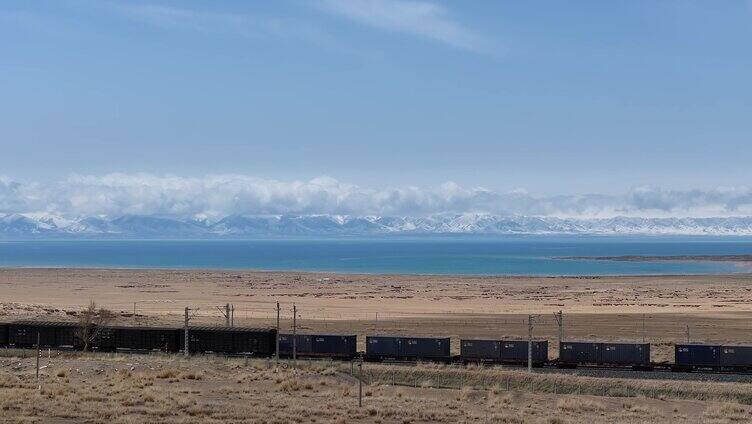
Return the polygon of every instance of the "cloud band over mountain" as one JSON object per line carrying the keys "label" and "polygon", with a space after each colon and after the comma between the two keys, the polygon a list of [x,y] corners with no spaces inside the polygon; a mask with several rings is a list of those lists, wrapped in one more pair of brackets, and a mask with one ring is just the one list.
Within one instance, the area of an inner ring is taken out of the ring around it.
{"label": "cloud band over mountain", "polygon": [[343,182],[324,176],[307,181],[281,181],[242,175],[211,175],[199,178],[145,174],[114,174],[98,176],[74,175],[62,180],[50,182],[20,182],[8,177],[0,177],[0,213],[49,213],[67,217],[102,215],[112,217],[124,215],[219,218],[231,215],[313,215],[318,214],[364,216],[405,216],[416,217],[444,214],[478,213],[499,216],[529,216],[589,219],[621,216],[656,218],[679,217],[731,217],[752,216],[752,189],[743,187],[702,190],[672,190],[653,188],[637,188],[619,195],[590,194],[551,196],[534,196],[524,191],[498,192],[481,188],[469,188],[450,182],[431,187],[369,188]]}

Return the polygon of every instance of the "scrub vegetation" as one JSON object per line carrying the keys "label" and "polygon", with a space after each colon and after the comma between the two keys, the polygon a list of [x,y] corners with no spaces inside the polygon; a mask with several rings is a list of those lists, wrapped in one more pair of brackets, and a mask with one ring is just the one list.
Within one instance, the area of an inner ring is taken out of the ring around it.
{"label": "scrub vegetation", "polygon": [[363,374],[362,407],[358,407],[358,375],[351,375],[351,363],[298,361],[297,369],[293,370],[291,361],[277,364],[272,360],[203,356],[187,358],[171,355],[94,354],[82,353],[44,353],[39,385],[35,375],[35,357],[27,352],[6,350],[0,358],[0,422],[79,423],[157,423],[221,422],[282,424],[289,423],[541,423],[617,422],[638,423],[687,422],[728,423],[752,420],[752,387],[746,384],[674,381],[655,381],[593,378],[570,375],[530,374],[521,371],[423,364],[413,367],[365,364]]}

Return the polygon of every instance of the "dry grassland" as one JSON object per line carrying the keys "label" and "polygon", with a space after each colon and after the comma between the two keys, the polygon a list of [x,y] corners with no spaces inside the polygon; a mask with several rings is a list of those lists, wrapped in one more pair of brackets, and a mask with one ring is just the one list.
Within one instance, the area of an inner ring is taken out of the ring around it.
{"label": "dry grassland", "polygon": [[42,360],[41,390],[37,387],[33,357],[26,352],[6,351],[0,361],[0,422],[77,423],[210,423],[219,422],[285,424],[290,423],[535,423],[555,424],[591,422],[656,423],[738,423],[752,420],[752,386],[733,383],[610,380],[561,375],[531,375],[519,372],[469,367],[451,367],[427,364],[409,368],[365,364],[362,408],[357,406],[358,380],[350,374],[349,363],[300,361],[296,374],[286,362],[278,368],[273,361],[205,356],[186,359],[178,356],[106,354],[55,354]]}
{"label": "dry grassland", "polygon": [[194,323],[221,325],[225,323],[216,307],[228,303],[235,304],[235,325],[258,326],[275,326],[275,302],[282,302],[282,332],[290,332],[292,303],[299,308],[299,332],[359,335],[359,350],[364,350],[364,335],[452,336],[452,353],[459,353],[459,338],[527,337],[527,313],[539,314],[535,328],[535,337],[549,339],[551,358],[558,357],[556,341],[559,332],[551,314],[562,309],[565,315],[565,335],[567,339],[645,341],[652,343],[652,361],[673,361],[673,343],[686,341],[688,329],[693,342],[752,344],[752,275],[708,276],[584,277],[502,277],[383,275],[356,275],[321,273],[186,270],[17,269],[0,269],[0,321],[26,318],[61,320],[76,320],[76,314],[92,300],[116,312],[120,324],[159,325],[182,325],[184,306],[199,308]]}

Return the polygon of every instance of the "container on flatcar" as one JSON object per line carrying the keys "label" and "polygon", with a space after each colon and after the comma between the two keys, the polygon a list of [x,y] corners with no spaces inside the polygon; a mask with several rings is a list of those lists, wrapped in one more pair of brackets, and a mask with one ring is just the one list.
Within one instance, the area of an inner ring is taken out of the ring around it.
{"label": "container on flatcar", "polygon": [[650,343],[617,343],[605,342],[601,343],[599,363],[603,364],[620,365],[628,365],[646,367],[650,366]]}
{"label": "container on flatcar", "polygon": [[115,346],[118,349],[126,350],[176,352],[180,350],[180,334],[184,329],[164,327],[113,327]]}
{"label": "container on flatcar", "polygon": [[[306,356],[311,353],[313,348],[312,339],[310,335],[306,335],[298,334],[294,336],[291,334],[280,334],[279,339],[279,350],[280,356],[289,357],[293,357],[293,351],[295,351],[296,356]],[[296,343],[292,343],[294,339]]]}
{"label": "container on flatcar", "polygon": [[599,363],[600,353],[601,348],[600,343],[575,341],[564,341],[560,343],[559,356],[559,365],[566,365],[589,364],[595,364]]}
{"label": "container on flatcar", "polygon": [[680,368],[716,368],[721,366],[721,345],[689,344],[677,344],[675,347],[675,367]]}
{"label": "container on flatcar", "polygon": [[412,337],[372,336],[367,336],[366,341],[366,356],[371,359],[426,360],[434,360],[447,361],[451,359],[450,352],[450,338]]}
{"label": "container on flatcar", "polygon": [[752,368],[752,346],[743,346],[723,345],[720,350],[720,363],[722,367],[731,368],[736,368],[748,370],[748,369]]}
{"label": "container on flatcar", "polygon": [[460,355],[462,360],[468,362],[501,362],[501,340],[462,339],[460,342]]}
{"label": "container on flatcar", "polygon": [[421,360],[419,359],[442,360],[450,360],[450,338],[413,337],[407,337],[403,339],[402,348],[402,354],[403,358]]}
{"label": "container on flatcar", "polygon": [[293,334],[279,334],[279,356],[292,356],[293,348]]}
{"label": "container on flatcar", "polygon": [[312,335],[312,354],[316,356],[325,356],[339,358],[352,358],[356,356],[357,352],[357,337],[354,335]]}
{"label": "container on flatcar", "polygon": [[[505,363],[527,363],[528,359],[528,340],[501,340],[501,361]],[[542,364],[548,361],[548,340],[534,340],[532,343],[532,363],[536,365]]]}
{"label": "container on flatcar", "polygon": [[401,356],[402,349],[401,347],[403,338],[399,337],[385,336],[366,336],[366,357],[374,359],[385,359],[389,358],[396,359]]}
{"label": "container on flatcar", "polygon": [[60,348],[81,348],[83,344],[81,339],[77,335],[78,324],[70,322],[23,321],[17,321],[8,324],[8,345],[12,347],[21,348],[31,348],[36,346],[38,334],[41,347]]}
{"label": "container on flatcar", "polygon": [[[354,358],[357,353],[356,335],[318,335],[298,334],[296,337],[296,355],[302,357]],[[292,334],[280,334],[280,355],[291,357],[293,352]]]}

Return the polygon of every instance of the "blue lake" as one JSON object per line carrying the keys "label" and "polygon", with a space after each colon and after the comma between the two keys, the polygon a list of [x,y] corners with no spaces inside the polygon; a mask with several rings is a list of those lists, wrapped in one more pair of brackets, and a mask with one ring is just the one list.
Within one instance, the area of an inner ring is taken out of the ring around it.
{"label": "blue lake", "polygon": [[727,239],[642,237],[559,237],[430,238],[327,239],[317,240],[201,240],[179,241],[106,240],[0,241],[0,267],[106,267],[129,268],[193,268],[326,271],[364,273],[515,275],[639,275],[662,274],[705,274],[751,272],[748,268],[729,263],[648,261],[634,262],[556,259],[561,256],[676,255],[711,255],[752,254],[752,239]]}

